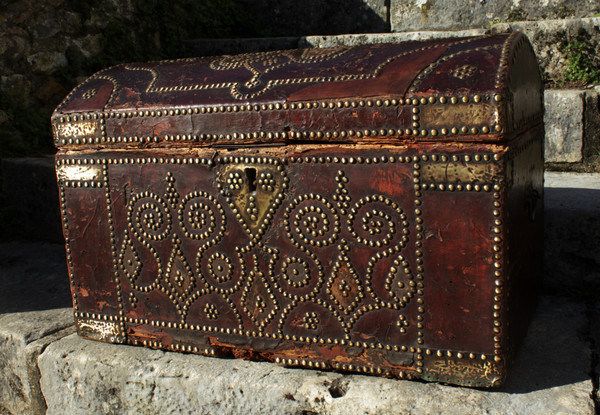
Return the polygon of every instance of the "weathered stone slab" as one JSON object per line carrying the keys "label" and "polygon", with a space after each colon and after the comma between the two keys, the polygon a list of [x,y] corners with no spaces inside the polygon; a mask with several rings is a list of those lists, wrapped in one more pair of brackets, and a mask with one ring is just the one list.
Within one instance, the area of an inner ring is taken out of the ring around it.
{"label": "weathered stone slab", "polygon": [[316,35],[297,37],[249,38],[223,39],[196,39],[185,42],[195,55],[202,56],[255,52],[297,48],[314,47],[321,48],[339,46],[351,46],[376,43],[397,43],[405,41],[426,40],[440,38],[454,38],[485,35],[489,30],[483,29],[471,29],[455,31],[427,31],[388,33],[368,33],[320,36]]}
{"label": "weathered stone slab", "polygon": [[13,414],[45,414],[45,402],[42,396],[39,383],[39,372],[37,364],[37,358],[47,345],[65,336],[74,332],[72,312],[71,308],[6,314],[0,314],[0,374],[0,414],[2,409]]}
{"label": "weathered stone slab", "polygon": [[[576,55],[580,54],[581,61],[579,66],[575,65],[576,70],[583,71],[585,64],[581,58],[583,49],[588,49],[584,58],[597,68],[600,63],[599,59],[600,53],[600,17],[593,18],[529,21],[494,24],[491,28],[491,33],[502,33],[516,31],[524,32],[532,43],[541,66],[544,79],[560,86],[566,82],[573,82],[566,78],[569,65],[574,66],[573,59],[569,60],[568,56],[571,49]],[[587,2],[571,2],[576,5]]]}
{"label": "weathered stone slab", "polygon": [[584,132],[584,123],[585,91],[581,90],[546,90],[544,94],[545,108],[544,123],[545,121],[545,162],[578,162],[582,161],[582,151]]}
{"label": "weathered stone slab", "polygon": [[494,21],[536,20],[543,19],[556,19],[590,17],[598,13],[600,8],[599,2],[589,1],[554,0],[553,1],[525,0],[491,1],[452,0],[391,0],[390,11],[391,27],[392,31],[435,30],[445,30],[488,27]]}
{"label": "weathered stone slab", "polygon": [[42,389],[48,406],[48,414],[64,414],[115,413],[124,414],[157,413],[252,414],[344,414],[353,413],[384,414],[396,413],[427,414],[471,414],[476,413],[499,414],[594,414],[590,395],[593,385],[588,375],[590,352],[586,343],[578,337],[578,332],[585,324],[584,307],[579,304],[547,297],[542,303],[507,385],[499,391],[486,391],[433,384],[336,373],[283,368],[270,363],[222,359],[151,350],[137,347],[119,346],[84,340],[74,335],[66,337],[48,346],[39,359]]}
{"label": "weathered stone slab", "polygon": [[444,38],[455,38],[484,35],[488,30],[482,29],[470,29],[468,30],[446,31],[416,31],[396,33],[349,34],[347,35],[323,36],[307,36],[303,38],[305,44],[299,44],[303,47],[317,47],[321,48],[339,46],[339,45],[352,46],[364,44],[381,43],[397,43],[407,41],[426,40]]}
{"label": "weathered stone slab", "polygon": [[12,242],[0,244],[0,409],[13,414],[33,414],[44,413],[45,405],[39,386],[39,372],[37,368],[37,357],[49,343],[73,332],[73,320],[64,245],[62,244]]}
{"label": "weathered stone slab", "polygon": [[579,173],[545,172],[545,289],[551,292],[563,294],[568,293],[582,297],[595,298],[600,287],[600,173]]}

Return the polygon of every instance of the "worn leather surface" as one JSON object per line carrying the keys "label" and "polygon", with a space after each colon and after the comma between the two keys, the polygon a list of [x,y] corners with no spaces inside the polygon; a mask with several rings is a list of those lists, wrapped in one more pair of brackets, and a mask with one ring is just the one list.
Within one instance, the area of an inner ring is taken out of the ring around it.
{"label": "worn leather surface", "polygon": [[[403,97],[419,74],[431,64],[444,60],[443,65],[453,68],[459,55],[461,64],[472,64],[481,68],[463,79],[453,76],[450,69],[427,73],[425,78],[419,80],[418,92],[431,91],[461,93],[455,82],[463,83],[464,92],[493,90],[501,51],[507,36],[497,35],[493,37],[356,46],[254,53],[230,56],[186,59],[182,60],[120,65],[97,73],[75,90],[68,101],[58,108],[61,113],[139,108],[163,108],[205,105],[224,105],[248,103],[269,103],[338,98],[396,96]],[[96,90],[96,94],[88,99],[89,90]],[[484,46],[485,50],[475,50]]]}

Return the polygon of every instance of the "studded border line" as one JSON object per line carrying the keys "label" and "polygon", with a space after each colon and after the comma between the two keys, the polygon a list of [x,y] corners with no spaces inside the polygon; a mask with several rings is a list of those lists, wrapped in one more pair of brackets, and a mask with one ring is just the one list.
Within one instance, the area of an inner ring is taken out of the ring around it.
{"label": "studded border line", "polygon": [[[459,125],[440,128],[430,128],[421,125],[419,114],[421,106],[429,104],[442,104],[446,105],[463,104],[483,104],[493,102],[501,120],[503,111],[499,104],[503,101],[503,95],[491,92],[472,95],[464,95],[348,100],[311,101],[307,102],[234,105],[220,105],[164,109],[115,111],[98,113],[94,112],[55,116],[53,120],[55,127],[55,144],[60,145],[114,144],[156,144],[160,142],[185,142],[196,143],[233,142],[247,140],[261,140],[270,141],[280,139],[337,140],[370,139],[399,136],[425,137],[474,135],[479,133],[496,135],[504,132],[502,123],[490,125]],[[413,120],[411,125],[382,129],[360,129],[362,128],[336,130],[270,131],[254,131],[210,134],[206,133],[198,134],[181,134],[158,136],[108,136],[106,132],[106,120],[111,118],[120,119],[170,116],[174,117],[200,114],[223,113],[250,111],[262,112],[269,111],[289,111],[320,108],[325,109],[339,109],[350,108],[402,106],[412,106]],[[60,136],[61,125],[94,123],[94,134],[66,136]]]}
{"label": "studded border line", "polygon": [[[73,270],[73,262],[71,244],[71,240],[69,234],[69,218],[66,206],[66,194],[65,187],[59,182],[59,189],[60,207],[62,219],[63,232],[65,241],[65,245],[67,264],[69,270]],[[79,310],[79,306],[77,298],[77,293],[72,289],[71,288],[73,307],[75,313]],[[72,272],[68,272],[70,285],[73,288],[75,284],[74,276]]]}
{"label": "studded border line", "polygon": [[[473,360],[478,359],[485,361],[491,358],[497,363],[502,362],[502,338],[501,334],[502,326],[502,306],[504,299],[503,293],[504,279],[503,269],[505,265],[503,257],[503,225],[501,204],[503,187],[499,182],[482,184],[457,184],[425,183],[421,188],[426,191],[463,191],[486,192],[492,194],[492,214],[494,226],[492,230],[492,251],[494,275],[494,294],[492,310],[493,320],[493,355],[483,354],[479,355],[471,352],[448,350],[442,350],[424,349],[417,357],[417,366],[422,367],[423,353],[428,356],[455,358],[461,359],[466,358]],[[449,156],[445,154],[438,154],[422,155],[419,161],[464,162],[500,162],[503,158],[502,153],[470,155],[466,154]],[[529,145],[533,140],[532,139],[520,147]]]}

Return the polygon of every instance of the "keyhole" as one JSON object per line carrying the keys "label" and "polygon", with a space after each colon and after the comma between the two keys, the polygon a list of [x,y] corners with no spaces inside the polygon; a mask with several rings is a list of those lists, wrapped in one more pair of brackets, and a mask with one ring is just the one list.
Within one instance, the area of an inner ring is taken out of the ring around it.
{"label": "keyhole", "polygon": [[249,167],[251,168],[245,168],[245,172],[248,184],[249,184],[249,192],[254,192],[256,189],[256,170],[257,169]]}

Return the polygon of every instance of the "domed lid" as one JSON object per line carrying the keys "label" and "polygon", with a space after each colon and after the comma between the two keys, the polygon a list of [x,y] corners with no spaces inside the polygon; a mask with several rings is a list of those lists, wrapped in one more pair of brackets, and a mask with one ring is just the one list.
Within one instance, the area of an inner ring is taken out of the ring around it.
{"label": "domed lid", "polygon": [[536,59],[530,44],[522,34],[489,36],[315,49],[302,49],[118,65],[96,73],[73,90],[55,111],[52,118],[56,146],[74,149],[84,147],[100,148],[277,145],[308,142],[333,143],[427,141],[500,142],[509,139],[512,133],[527,124],[542,121],[542,86]]}

